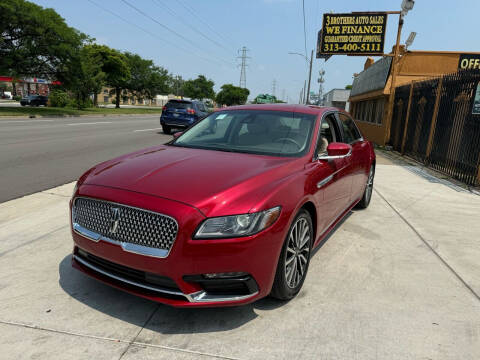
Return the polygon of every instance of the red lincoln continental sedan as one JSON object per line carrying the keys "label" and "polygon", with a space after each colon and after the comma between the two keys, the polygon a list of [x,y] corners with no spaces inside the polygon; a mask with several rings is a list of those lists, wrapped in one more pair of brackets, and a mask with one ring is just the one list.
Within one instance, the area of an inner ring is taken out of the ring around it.
{"label": "red lincoln continental sedan", "polygon": [[301,289],[306,276],[312,251],[353,206],[367,208],[371,198],[375,168],[375,155],[372,145],[364,140],[348,113],[334,108],[296,105],[249,105],[227,108],[213,113],[181,134],[177,133],[171,142],[131,153],[97,165],[81,176],[77,183],[71,202],[71,217],[74,246],[72,262],[74,267],[107,284],[148,299],[175,306],[229,306],[249,303],[268,295],[285,300],[293,298]]}

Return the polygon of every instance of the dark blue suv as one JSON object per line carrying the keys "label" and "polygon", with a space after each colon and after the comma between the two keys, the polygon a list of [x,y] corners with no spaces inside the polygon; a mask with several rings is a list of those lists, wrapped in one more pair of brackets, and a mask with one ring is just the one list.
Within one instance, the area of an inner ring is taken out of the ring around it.
{"label": "dark blue suv", "polygon": [[160,121],[164,134],[171,134],[171,128],[179,128],[183,129],[188,127],[207,116],[208,112],[206,106],[201,101],[191,100],[169,100],[167,104],[163,107]]}

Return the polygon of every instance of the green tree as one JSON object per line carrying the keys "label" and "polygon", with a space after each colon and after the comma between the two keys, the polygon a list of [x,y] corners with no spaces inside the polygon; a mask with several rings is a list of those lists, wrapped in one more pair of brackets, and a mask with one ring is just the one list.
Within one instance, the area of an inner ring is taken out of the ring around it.
{"label": "green tree", "polygon": [[104,83],[106,75],[102,70],[102,63],[100,55],[92,53],[88,47],[83,47],[76,52],[72,58],[70,65],[67,69],[68,80],[62,85],[73,93],[75,98],[75,106],[80,109],[86,107],[89,102],[89,98],[92,93],[96,93],[99,84]]}
{"label": "green tree", "polygon": [[[101,70],[105,75],[102,79],[105,85],[112,87],[114,89],[116,97],[116,103],[115,101],[116,108],[120,108],[120,99],[122,90],[126,88],[130,79],[130,70],[127,57],[117,50],[107,47],[109,46],[93,44],[86,47],[92,58],[98,59]],[[96,95],[102,87],[103,83],[98,83],[96,88],[94,90],[94,103],[95,101]]]}
{"label": "green tree", "polygon": [[185,81],[180,75],[176,75],[174,76],[170,76],[169,83],[170,89],[175,95],[183,97],[184,95],[184,87]]}
{"label": "green tree", "polygon": [[348,85],[347,86],[346,84],[345,89],[350,90],[352,89],[352,85],[350,84]]}
{"label": "green tree", "polygon": [[216,100],[219,105],[224,104],[228,106],[245,104],[247,100],[250,93],[248,89],[235,86],[231,84],[226,84],[221,87],[221,91],[216,95]]}
{"label": "green tree", "polygon": [[159,66],[155,66],[152,60],[144,59],[138,55],[127,52],[124,55],[126,58],[128,66],[130,70],[130,77],[125,87],[138,99],[147,98],[151,100],[158,94],[167,94],[170,90],[170,76],[167,70]]}
{"label": "green tree", "polygon": [[[63,19],[52,9],[46,9],[25,0],[1,0],[0,5],[0,73],[11,76],[15,79],[25,77],[44,77],[64,81],[66,73],[65,68],[69,66],[74,54],[87,38],[87,36],[68,26]],[[15,94],[15,87],[12,88]]]}
{"label": "green tree", "polygon": [[203,75],[199,75],[196,79],[192,80],[185,81],[183,88],[185,96],[194,99],[212,99],[215,97],[215,93],[213,89],[214,85],[213,81],[208,79]]}

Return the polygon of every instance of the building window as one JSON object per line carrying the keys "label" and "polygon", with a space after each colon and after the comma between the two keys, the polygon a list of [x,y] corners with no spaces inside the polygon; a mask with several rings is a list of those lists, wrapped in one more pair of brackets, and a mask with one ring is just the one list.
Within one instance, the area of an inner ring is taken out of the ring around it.
{"label": "building window", "polygon": [[355,112],[354,113],[356,119],[362,121],[374,124],[378,124],[381,125],[382,123],[385,101],[385,99],[383,98],[376,99],[356,102],[354,105]]}

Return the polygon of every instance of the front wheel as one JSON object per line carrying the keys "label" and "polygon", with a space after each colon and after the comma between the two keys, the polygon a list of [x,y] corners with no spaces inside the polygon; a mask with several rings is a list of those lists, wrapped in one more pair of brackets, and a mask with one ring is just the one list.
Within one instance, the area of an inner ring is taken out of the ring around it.
{"label": "front wheel", "polygon": [[275,298],[282,300],[289,300],[296,296],[300,290],[304,282],[308,270],[310,258],[311,249],[313,242],[313,227],[311,218],[308,212],[302,209],[295,218],[291,226],[283,246],[278,263],[274,282],[270,295]]}
{"label": "front wheel", "polygon": [[371,200],[371,195],[372,197],[374,178],[375,172],[375,168],[373,164],[372,164],[370,168],[369,174],[365,190],[361,200],[360,201],[356,206],[356,208],[363,209],[367,208],[368,207]]}
{"label": "front wheel", "polygon": [[163,125],[162,124],[162,129],[164,134],[169,135],[171,134],[171,128],[169,126]]}

